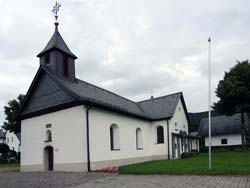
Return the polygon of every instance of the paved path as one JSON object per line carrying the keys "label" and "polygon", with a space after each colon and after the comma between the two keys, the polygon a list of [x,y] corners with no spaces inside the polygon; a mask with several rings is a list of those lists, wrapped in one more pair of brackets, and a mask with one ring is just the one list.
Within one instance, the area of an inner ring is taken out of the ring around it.
{"label": "paved path", "polygon": [[135,176],[129,175],[119,175],[111,177],[107,177],[103,179],[96,180],[73,188],[250,188],[250,177],[242,176],[235,177],[231,176],[179,176],[159,175],[155,175],[151,176],[151,175],[142,176],[134,175]]}
{"label": "paved path", "polygon": [[250,188],[250,176],[187,176],[157,175],[120,175],[97,173],[78,173],[56,172],[36,172],[34,173],[0,173],[0,188]]}

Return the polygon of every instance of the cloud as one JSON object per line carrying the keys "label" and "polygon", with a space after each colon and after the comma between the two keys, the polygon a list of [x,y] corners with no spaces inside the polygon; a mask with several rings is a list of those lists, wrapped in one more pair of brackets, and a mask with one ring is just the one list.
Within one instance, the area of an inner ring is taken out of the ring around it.
{"label": "cloud", "polygon": [[[189,111],[201,111],[207,109],[207,37],[212,36],[212,88],[214,92],[218,81],[222,78],[224,73],[239,60],[244,60],[248,58],[248,48],[250,44],[249,21],[249,13],[250,2],[246,0],[232,1],[234,0],[206,1],[191,0],[187,1],[167,1],[163,0],[155,1],[140,0],[136,1],[128,0],[79,0],[65,1],[61,0],[62,7],[59,13],[60,32],[70,48],[79,58],[76,63],[77,76],[82,79],[115,92],[136,101],[145,99],[150,97],[150,93],[153,89],[155,97],[176,92],[183,91]],[[26,92],[39,66],[39,62],[36,56],[44,47],[53,33],[53,16],[50,12],[54,2],[41,0],[6,1],[0,1],[0,61],[1,65],[0,74],[0,110],[11,99],[16,97],[20,93]],[[0,111],[0,122],[4,119],[3,111]],[[214,93],[212,97],[213,101],[217,100]]]}

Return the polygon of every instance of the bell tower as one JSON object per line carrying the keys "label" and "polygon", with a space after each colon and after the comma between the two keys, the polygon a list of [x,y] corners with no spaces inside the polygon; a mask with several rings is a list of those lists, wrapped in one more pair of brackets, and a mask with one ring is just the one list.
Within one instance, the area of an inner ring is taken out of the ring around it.
{"label": "bell tower", "polygon": [[77,58],[70,50],[68,47],[60,34],[58,29],[59,23],[57,20],[58,17],[57,14],[61,5],[60,4],[56,2],[56,4],[53,9],[52,12],[54,12],[56,20],[55,23],[55,29],[54,33],[44,49],[36,56],[40,58],[40,64],[41,66],[45,66],[47,67],[55,73],[58,77],[63,78],[70,81],[74,81],[75,79],[75,61]]}

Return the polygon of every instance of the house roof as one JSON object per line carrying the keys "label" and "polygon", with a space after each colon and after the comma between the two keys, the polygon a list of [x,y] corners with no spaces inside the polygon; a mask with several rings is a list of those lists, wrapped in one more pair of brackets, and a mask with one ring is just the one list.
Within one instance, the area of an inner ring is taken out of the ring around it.
{"label": "house roof", "polygon": [[153,119],[159,119],[167,117],[172,117],[174,113],[178,102],[182,95],[182,93],[174,93],[176,94],[172,94],[164,96],[143,101],[137,103],[140,108],[143,109],[145,115],[152,118]]}
{"label": "house roof", "polygon": [[[240,130],[241,123],[240,114],[236,114],[232,116],[225,116],[225,115],[213,117],[211,119],[211,133],[212,137],[214,135],[233,134],[237,134],[240,133],[241,129]],[[208,136],[208,118],[203,118],[200,123],[199,131],[198,132],[199,136]]]}
{"label": "house roof", "polygon": [[56,23],[55,28],[55,29],[54,33],[44,49],[36,56],[40,57],[45,53],[53,49],[58,49],[60,51],[64,52],[69,55],[73,58],[75,59],[78,57],[72,53],[63,39],[58,30],[58,26]]}
{"label": "house roof", "polygon": [[1,128],[0,130],[0,139],[4,139],[5,137],[5,133]]}
{"label": "house roof", "polygon": [[[78,101],[82,103],[103,108],[110,110],[127,114],[150,120],[168,119],[172,117],[176,108],[179,99],[181,99],[185,108],[186,113],[186,108],[182,93],[181,92],[161,97],[139,102],[135,102],[109,91],[89,83],[76,78],[76,82],[71,82],[57,76],[47,67],[41,66],[38,72],[41,74],[44,72],[50,76],[55,82],[58,86],[73,97]],[[25,104],[23,104],[18,114],[22,113]],[[31,93],[32,88],[30,88],[28,93]],[[29,98],[28,94],[26,97]]]}

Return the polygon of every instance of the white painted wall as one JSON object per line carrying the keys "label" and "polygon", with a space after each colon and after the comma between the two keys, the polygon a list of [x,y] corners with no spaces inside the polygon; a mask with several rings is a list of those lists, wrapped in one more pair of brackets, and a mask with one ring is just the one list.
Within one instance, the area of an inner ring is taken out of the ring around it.
{"label": "white painted wall", "polygon": [[[46,146],[51,145],[54,149],[54,164],[69,163],[81,163],[86,162],[86,127],[85,110],[83,106],[75,107],[40,116],[24,120],[22,120],[21,125],[21,132],[22,136],[21,145],[21,165],[43,165],[43,151]],[[53,127],[49,128],[52,132],[52,142],[47,143],[45,142],[46,124],[51,124]]]}
{"label": "white painted wall", "polygon": [[5,137],[6,137],[5,142],[9,147],[11,151],[12,150],[13,150],[17,152],[20,152],[20,142],[16,135],[12,132],[7,131]]}
{"label": "white painted wall", "polygon": [[[91,161],[96,162],[94,161],[116,160],[121,159],[142,157],[156,155],[165,155],[167,150],[166,144],[167,138],[165,133],[165,144],[156,144],[155,140],[156,136],[156,130],[157,125],[161,125],[165,126],[166,122],[155,122],[152,126],[150,122],[130,117],[116,113],[111,112],[95,108],[90,110],[89,114],[90,132],[90,145]],[[120,150],[116,151],[112,151],[110,147],[110,134],[109,129],[112,124],[116,124],[119,128],[119,140]],[[142,150],[137,150],[136,145],[136,129],[141,127],[142,133]],[[164,132],[166,129],[164,126]]]}
{"label": "white painted wall", "polygon": [[[174,115],[169,122],[169,137],[170,153],[172,153],[172,139],[171,134],[174,133],[179,133],[181,131],[186,131],[188,135],[188,123],[186,115],[181,100],[179,100],[177,105],[175,111]],[[177,148],[176,150],[176,155],[177,153]],[[172,158],[172,154],[170,157]],[[177,140],[176,141],[177,143]],[[181,146],[180,147],[181,149]]]}
{"label": "white painted wall", "polygon": [[[167,159],[168,155],[168,137],[167,120],[151,122],[104,110],[103,109],[91,108],[89,112],[90,151],[91,166],[93,170],[98,162],[117,160],[145,158],[159,159],[163,158]],[[79,106],[24,120],[21,123],[22,135],[21,152],[21,165],[44,165],[44,159],[43,154],[45,146],[51,145],[54,149],[54,164],[77,163],[87,163],[86,130],[86,108],[83,106]],[[188,133],[188,125],[185,113],[181,101],[179,101],[173,117],[169,122],[170,135],[169,142],[170,147],[169,151],[172,152],[171,132],[179,133],[180,130],[184,130]],[[119,128],[119,150],[111,150],[110,143],[110,126],[115,123]],[[138,127],[142,130],[142,149],[138,150],[136,146],[136,130]],[[164,143],[161,144],[157,144],[157,127],[161,125],[164,129]],[[52,131],[52,142],[45,142],[45,137],[47,129],[45,124],[50,124],[53,126],[48,129]],[[176,122],[178,126],[174,126]]]}
{"label": "white painted wall", "polygon": [[[226,146],[241,145],[242,143],[241,138],[241,134],[229,134],[225,135],[221,135],[213,136],[211,138],[212,146]],[[209,141],[208,137],[205,137],[205,146],[208,146],[209,145]],[[225,145],[226,144],[221,144],[221,139],[227,139],[227,144]]]}

